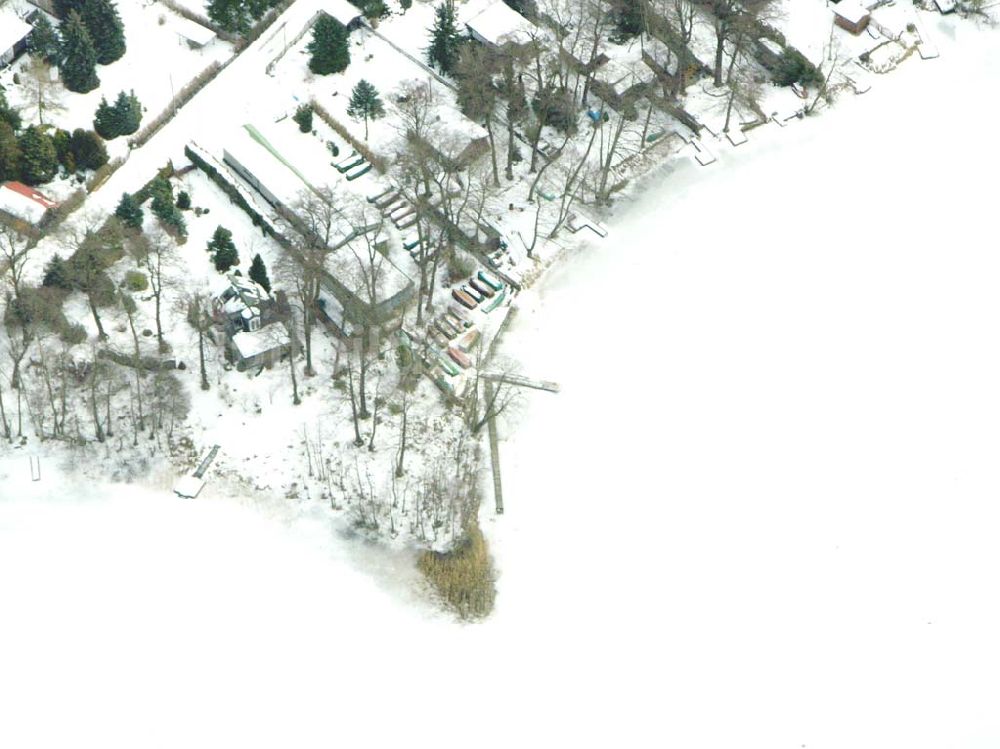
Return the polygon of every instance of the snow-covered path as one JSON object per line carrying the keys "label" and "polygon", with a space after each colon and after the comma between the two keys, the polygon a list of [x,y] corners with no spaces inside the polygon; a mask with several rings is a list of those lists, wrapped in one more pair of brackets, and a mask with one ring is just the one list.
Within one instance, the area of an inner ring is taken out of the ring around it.
{"label": "snow-covered path", "polygon": [[[0,486],[27,496],[0,504],[0,745],[18,747],[590,746],[783,749],[994,747],[1000,740],[1000,639],[996,588],[1000,429],[1000,269],[994,220],[1000,148],[975,127],[995,121],[1000,68],[996,35],[952,18],[930,29],[942,52],[935,62],[910,61],[863,98],[848,98],[822,117],[763,133],[707,171],[686,164],[653,178],[611,222],[610,239],[567,258],[540,289],[541,306],[521,313],[506,342],[530,375],[561,381],[560,395],[535,395],[504,450],[506,515],[487,524],[502,574],[496,615],[480,626],[455,626],[384,580],[406,579],[405,563],[341,538],[327,512],[273,519],[237,502],[184,502],[121,488],[79,502],[29,496],[46,491],[0,460]],[[961,111],[971,143],[959,153],[947,137]]]}

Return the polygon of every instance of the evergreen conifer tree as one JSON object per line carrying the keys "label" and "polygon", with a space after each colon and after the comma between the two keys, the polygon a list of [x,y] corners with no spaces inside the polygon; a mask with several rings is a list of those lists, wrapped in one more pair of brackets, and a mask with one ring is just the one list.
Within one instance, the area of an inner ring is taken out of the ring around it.
{"label": "evergreen conifer tree", "polygon": [[61,19],[66,19],[71,11],[81,12],[84,4],[84,0],[54,0],[53,4],[56,16]]}
{"label": "evergreen conifer tree", "polygon": [[142,118],[142,107],[140,102],[136,96],[134,90],[131,90],[127,96],[123,90],[116,99],[115,108],[118,118],[120,126],[120,131],[122,135],[130,135],[136,132],[139,128]]}
{"label": "evergreen conifer tree", "polygon": [[121,124],[119,120],[119,114],[116,108],[109,104],[103,96],[96,111],[93,123],[94,129],[100,136],[106,140],[111,140],[121,135]]}
{"label": "evergreen conifer tree", "polygon": [[46,287],[53,287],[63,289],[69,291],[73,288],[70,276],[70,270],[65,260],[63,260],[59,254],[55,254],[45,266],[42,285]]}
{"label": "evergreen conifer tree", "polygon": [[310,70],[317,75],[325,75],[341,72],[347,68],[350,62],[350,54],[348,44],[349,33],[345,26],[330,16],[322,14],[313,28],[313,36],[307,48],[311,55],[309,63]]}
{"label": "evergreen conifer tree", "polygon": [[141,230],[143,222],[143,217],[144,213],[142,208],[132,195],[124,192],[116,210],[115,214],[126,227],[134,229]]}
{"label": "evergreen conifer tree", "polygon": [[208,248],[213,254],[213,261],[217,270],[223,273],[239,263],[239,259],[237,250],[232,240],[232,233],[220,225],[215,231],[212,238],[208,244]]}
{"label": "evergreen conifer tree", "polygon": [[29,185],[39,185],[50,181],[56,174],[58,167],[58,161],[56,151],[51,138],[38,127],[30,126],[21,135],[19,139],[19,146],[21,153],[21,180]]}
{"label": "evergreen conifer tree", "polygon": [[4,91],[0,87],[0,122],[7,122],[15,132],[21,129],[22,121],[19,112],[10,105],[7,101]]}
{"label": "evergreen conifer tree", "polygon": [[268,276],[265,264],[259,253],[254,256],[248,275],[250,279],[256,282],[267,291],[270,292],[271,286]]}
{"label": "evergreen conifer tree", "polygon": [[207,12],[210,19],[227,32],[245,34],[250,28],[250,18],[244,0],[210,0],[207,7]]}
{"label": "evergreen conifer tree", "polygon": [[430,29],[431,39],[431,44],[427,51],[428,62],[432,65],[436,65],[441,72],[450,73],[454,70],[459,58],[462,38],[457,28],[456,16],[453,3],[449,0],[445,0],[435,8],[435,19],[434,26]]}
{"label": "evergreen conifer tree", "polygon": [[67,89],[77,93],[86,93],[98,87],[99,81],[96,72],[96,52],[91,38],[79,14],[72,10],[62,27],[62,40],[60,74]]}
{"label": "evergreen conifer tree", "polygon": [[8,180],[16,180],[20,178],[21,152],[17,137],[9,123],[0,120],[0,182]]}
{"label": "evergreen conifer tree", "polygon": [[69,144],[77,169],[98,169],[106,164],[109,159],[105,145],[96,132],[77,129],[72,133]]}
{"label": "evergreen conifer tree", "polygon": [[28,48],[31,55],[41,59],[50,64],[58,64],[60,53],[60,37],[45,13],[37,12],[33,24],[33,29],[28,38]]}
{"label": "evergreen conifer tree", "polygon": [[94,45],[98,63],[104,65],[115,62],[125,54],[126,44],[123,25],[117,9],[111,0],[84,0],[80,13],[81,17],[89,32]]}
{"label": "evergreen conifer tree", "polygon": [[366,80],[361,79],[353,89],[347,112],[349,116],[355,119],[363,119],[365,127],[365,140],[368,139],[369,132],[368,128],[369,120],[377,120],[384,116],[385,112],[383,103],[376,88]]}
{"label": "evergreen conifer tree", "polygon": [[312,131],[313,112],[312,105],[305,104],[298,107],[292,119],[299,125],[300,132],[307,133]]}

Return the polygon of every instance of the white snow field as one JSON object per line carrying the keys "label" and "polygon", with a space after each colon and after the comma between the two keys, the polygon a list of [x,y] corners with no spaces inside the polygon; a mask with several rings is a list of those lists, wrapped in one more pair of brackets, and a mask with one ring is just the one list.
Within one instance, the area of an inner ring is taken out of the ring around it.
{"label": "white snow field", "polygon": [[531,376],[561,381],[562,393],[533,395],[503,444],[506,515],[482,511],[501,574],[496,612],[482,625],[456,625],[417,592],[410,558],[344,537],[338,518],[322,511],[302,516],[256,500],[178,500],[162,490],[78,486],[46,465],[41,483],[29,482],[25,455],[0,459],[0,747],[675,747],[687,749],[967,749],[1000,745],[1000,606],[996,595],[1000,432],[1000,274],[996,222],[1000,148],[988,127],[996,121],[1000,36],[954,18],[930,24],[942,56],[931,62],[912,59],[862,97],[847,98],[818,118],[752,132],[750,141],[705,170],[683,161],[649,178],[612,216],[608,240],[567,256],[518,317],[504,343]]}

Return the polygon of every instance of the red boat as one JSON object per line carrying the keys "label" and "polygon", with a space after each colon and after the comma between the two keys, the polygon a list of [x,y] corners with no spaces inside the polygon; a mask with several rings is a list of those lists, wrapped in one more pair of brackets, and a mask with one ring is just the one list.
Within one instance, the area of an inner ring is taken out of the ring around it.
{"label": "red boat", "polygon": [[448,353],[452,360],[462,367],[465,368],[469,368],[472,364],[471,359],[464,353],[453,347],[448,347]]}
{"label": "red boat", "polygon": [[452,295],[455,300],[468,309],[473,309],[477,306],[477,302],[471,296],[460,289],[452,289]]}

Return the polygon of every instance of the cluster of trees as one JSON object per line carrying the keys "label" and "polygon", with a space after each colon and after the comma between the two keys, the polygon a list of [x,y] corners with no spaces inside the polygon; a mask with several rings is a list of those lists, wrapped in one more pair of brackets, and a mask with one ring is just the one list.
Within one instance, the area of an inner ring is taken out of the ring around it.
{"label": "cluster of trees", "polygon": [[224,30],[231,33],[244,34],[248,32],[254,23],[262,18],[268,10],[278,5],[282,0],[210,0],[207,7],[208,17]]}
{"label": "cluster of trees", "polygon": [[125,135],[130,135],[138,131],[142,118],[142,105],[132,90],[127,94],[122,90],[113,104],[109,104],[103,96],[95,114],[94,129],[104,140],[110,140]]}
{"label": "cluster of trees", "polygon": [[124,27],[113,0],[56,0],[54,4],[57,15],[63,20],[58,30],[53,27],[44,13],[37,13],[27,45],[32,55],[47,64],[58,66],[64,84],[71,92],[86,93],[100,86],[96,66],[110,64],[120,59],[126,52],[126,41]]}
{"label": "cluster of trees", "polygon": [[161,222],[166,230],[178,238],[184,238],[187,234],[186,222],[175,200],[172,183],[163,176],[156,178],[152,183],[150,193],[152,197],[150,207],[152,212]]}
{"label": "cluster of trees", "polygon": [[323,13],[313,27],[312,36],[307,48],[310,55],[309,68],[315,75],[326,75],[341,72],[350,65],[350,53],[348,44],[349,32],[347,28],[336,19]]}
{"label": "cluster of trees", "polygon": [[7,104],[2,92],[0,92],[0,180],[18,180],[30,185],[40,185],[51,181],[58,172],[60,165],[69,173],[90,169],[98,169],[108,161],[108,155],[102,139],[94,132],[81,129],[70,132],[45,125],[22,127],[20,115]]}

